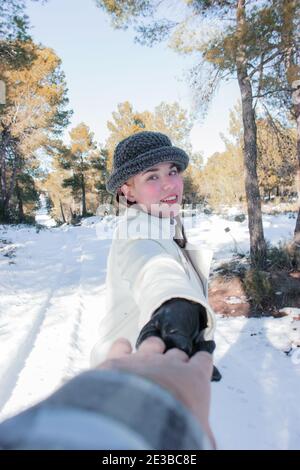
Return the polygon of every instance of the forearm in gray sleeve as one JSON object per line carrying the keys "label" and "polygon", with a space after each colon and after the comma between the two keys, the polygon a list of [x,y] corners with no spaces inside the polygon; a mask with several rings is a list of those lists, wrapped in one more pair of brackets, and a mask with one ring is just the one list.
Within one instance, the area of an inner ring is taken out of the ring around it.
{"label": "forearm in gray sleeve", "polygon": [[5,449],[117,449],[194,450],[211,449],[210,443],[195,417],[171,393],[154,383],[137,375],[121,371],[97,370],[93,369],[83,373],[68,382],[50,397],[26,411],[0,424],[0,448]]}

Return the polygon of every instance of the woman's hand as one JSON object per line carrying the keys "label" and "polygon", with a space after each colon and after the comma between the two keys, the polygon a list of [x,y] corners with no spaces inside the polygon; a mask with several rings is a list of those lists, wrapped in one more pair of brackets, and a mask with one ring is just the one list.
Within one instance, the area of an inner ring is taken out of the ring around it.
{"label": "woman's hand", "polygon": [[204,341],[203,336],[203,332],[207,325],[207,316],[205,308],[200,304],[181,298],[174,298],[164,303],[156,310],[147,324],[142,329],[137,340],[136,347],[138,348],[145,339],[151,336],[156,336],[161,338],[164,342],[167,349],[177,348],[185,352],[190,357],[196,352],[202,350],[212,353],[215,348],[215,341]]}

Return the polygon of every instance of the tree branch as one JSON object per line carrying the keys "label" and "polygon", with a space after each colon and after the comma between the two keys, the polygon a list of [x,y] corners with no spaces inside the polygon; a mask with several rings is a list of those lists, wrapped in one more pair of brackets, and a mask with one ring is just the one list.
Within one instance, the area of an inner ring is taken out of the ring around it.
{"label": "tree branch", "polygon": [[267,92],[260,94],[253,95],[253,98],[264,98],[266,96],[283,91],[290,91],[290,89],[288,88],[280,88],[282,89],[271,90]]}
{"label": "tree branch", "polygon": [[258,66],[256,67],[255,67],[251,64],[252,67],[254,67],[252,71],[248,74],[249,78],[252,78],[253,75],[259,71],[260,71],[263,66],[275,58],[280,55],[282,55],[282,52],[279,50],[277,50],[277,51],[266,59],[260,62]]}

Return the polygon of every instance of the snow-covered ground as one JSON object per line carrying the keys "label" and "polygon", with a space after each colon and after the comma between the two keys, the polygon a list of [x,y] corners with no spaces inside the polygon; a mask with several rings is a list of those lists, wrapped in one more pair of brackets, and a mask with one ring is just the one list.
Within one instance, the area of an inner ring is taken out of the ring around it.
{"label": "snow-covered ground", "polygon": [[[41,210],[38,216],[38,222],[49,227],[38,231],[34,227],[22,226],[0,226],[0,421],[38,401],[49,394],[66,380],[89,366],[89,353],[97,337],[98,324],[104,312],[106,262],[115,218],[111,215],[102,220],[96,217],[88,219],[79,227],[65,226],[54,228],[45,211]],[[300,349],[291,350],[289,356],[285,353],[293,344],[292,333],[298,337],[297,323],[290,315],[280,319],[223,318],[218,316],[215,361],[224,376],[221,382],[212,384],[212,426],[221,449],[300,449],[300,409],[299,405],[300,385]],[[230,258],[235,249],[240,252],[248,248],[247,220],[241,223],[215,215],[202,215],[184,219],[189,239],[193,242],[201,242],[215,250],[214,266],[221,261]],[[275,242],[290,239],[296,221],[288,215],[274,216],[266,215],[264,221],[266,238]]]}

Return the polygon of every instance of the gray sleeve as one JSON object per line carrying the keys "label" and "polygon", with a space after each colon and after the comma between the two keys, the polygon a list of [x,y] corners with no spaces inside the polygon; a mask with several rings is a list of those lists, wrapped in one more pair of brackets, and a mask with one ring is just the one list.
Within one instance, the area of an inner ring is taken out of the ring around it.
{"label": "gray sleeve", "polygon": [[181,402],[174,398],[171,393],[154,383],[139,376],[121,371],[90,370],[81,374],[68,382],[50,397],[26,411],[0,424],[0,448],[5,449],[114,449],[193,450],[211,449],[210,442],[197,421]]}

